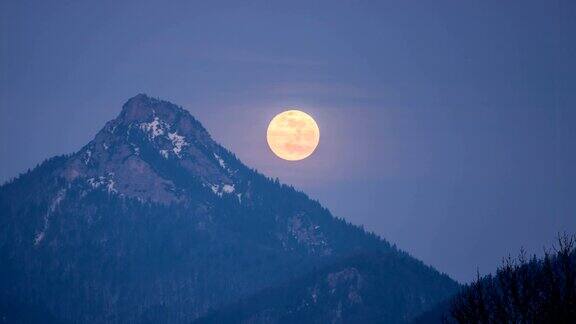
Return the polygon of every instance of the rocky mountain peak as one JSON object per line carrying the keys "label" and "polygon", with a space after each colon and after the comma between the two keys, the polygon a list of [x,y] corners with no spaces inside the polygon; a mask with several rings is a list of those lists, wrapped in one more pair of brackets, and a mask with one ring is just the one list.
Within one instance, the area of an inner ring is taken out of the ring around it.
{"label": "rocky mountain peak", "polygon": [[[139,94],[129,99],[123,106],[119,117],[127,121],[134,121],[138,120],[143,121],[149,118],[149,116],[155,114],[155,108],[159,108],[161,101],[155,99],[150,97],[145,94]],[[164,105],[164,109],[158,109],[161,111],[167,112],[169,111],[174,112],[173,106],[169,105]]]}
{"label": "rocky mountain peak", "polygon": [[240,178],[233,166],[241,164],[228,151],[213,141],[209,134],[201,124],[186,110],[169,102],[153,98],[142,93],[125,102],[119,116],[106,124],[90,143],[72,157],[63,173],[64,177],[69,180],[84,179],[92,188],[106,190],[110,192],[143,200],[149,200],[162,203],[171,203],[186,200],[187,192],[194,190],[191,186],[201,186],[209,189],[219,196],[233,193]]}
{"label": "rocky mountain peak", "polygon": [[180,129],[186,132],[195,131],[209,137],[207,132],[201,124],[186,110],[181,107],[166,101],[150,97],[145,94],[139,94],[129,99],[123,106],[121,113],[115,121],[118,123],[129,124],[149,122],[158,120],[174,129]]}

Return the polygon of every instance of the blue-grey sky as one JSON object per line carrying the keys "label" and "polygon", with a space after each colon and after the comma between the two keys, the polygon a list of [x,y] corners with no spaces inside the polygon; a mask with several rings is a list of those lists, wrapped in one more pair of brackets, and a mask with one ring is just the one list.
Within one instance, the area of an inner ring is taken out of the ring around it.
{"label": "blue-grey sky", "polygon": [[[530,252],[540,253],[560,231],[576,232],[576,6],[573,1],[228,1],[41,1],[1,0],[0,9],[0,178],[3,182],[52,155],[74,152],[90,140],[106,121],[116,117],[125,99],[142,92],[182,105],[198,118],[219,142],[233,151],[247,164],[306,191],[337,215],[372,230],[419,258],[460,281],[469,281],[479,268],[481,273],[493,272],[503,257],[524,247]],[[320,146],[309,159],[295,163],[281,161],[270,153],[265,140],[266,123],[279,111],[296,107],[315,116],[321,130]]]}

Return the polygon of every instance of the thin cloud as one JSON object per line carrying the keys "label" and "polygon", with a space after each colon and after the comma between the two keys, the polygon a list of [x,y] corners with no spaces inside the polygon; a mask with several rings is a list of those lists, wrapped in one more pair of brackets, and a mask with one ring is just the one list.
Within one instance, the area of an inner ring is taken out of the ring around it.
{"label": "thin cloud", "polygon": [[296,83],[285,83],[272,85],[270,90],[271,94],[288,96],[299,95],[305,95],[347,97],[354,98],[372,98],[377,97],[373,91],[352,85],[343,83],[306,82],[298,82]]}
{"label": "thin cloud", "polygon": [[217,56],[211,58],[218,60],[241,63],[254,64],[270,65],[293,66],[302,66],[304,67],[321,66],[326,64],[326,62],[319,60],[300,58],[292,56],[261,55],[261,54],[245,52],[233,52],[225,55]]}

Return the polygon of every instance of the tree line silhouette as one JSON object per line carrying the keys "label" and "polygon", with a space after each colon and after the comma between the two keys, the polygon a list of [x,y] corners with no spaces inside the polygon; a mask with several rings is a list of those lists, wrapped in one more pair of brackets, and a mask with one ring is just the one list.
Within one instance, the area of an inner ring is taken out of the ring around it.
{"label": "tree line silhouette", "polygon": [[480,276],[472,283],[465,287],[452,301],[450,308],[450,316],[443,321],[447,323],[576,323],[576,236],[559,235],[556,246],[550,251],[546,251],[544,257],[539,259],[535,256],[528,258],[523,250],[517,258],[507,257],[495,275]]}

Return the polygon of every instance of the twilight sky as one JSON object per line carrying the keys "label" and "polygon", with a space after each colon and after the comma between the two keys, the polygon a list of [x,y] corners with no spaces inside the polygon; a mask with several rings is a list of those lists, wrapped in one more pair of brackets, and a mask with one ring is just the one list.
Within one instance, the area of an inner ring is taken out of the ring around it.
{"label": "twilight sky", "polygon": [[[335,215],[365,226],[427,263],[463,282],[474,278],[477,268],[482,273],[493,272],[503,257],[524,247],[529,252],[541,253],[544,245],[549,246],[558,232],[576,233],[576,4],[572,1],[301,1],[256,2],[240,1],[212,1],[204,5],[189,1],[35,1],[0,0],[0,179],[1,183],[53,155],[74,152],[89,141],[107,120],[115,118],[125,100],[141,92],[182,105],[203,123],[217,141],[237,154],[246,164],[301,189],[328,207]],[[268,120],[286,108],[298,108],[314,116],[322,132],[319,148],[309,159],[294,163],[280,160],[269,151],[265,137]]]}

